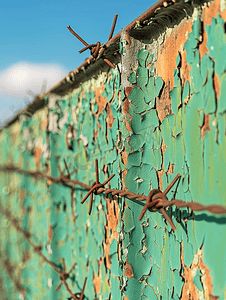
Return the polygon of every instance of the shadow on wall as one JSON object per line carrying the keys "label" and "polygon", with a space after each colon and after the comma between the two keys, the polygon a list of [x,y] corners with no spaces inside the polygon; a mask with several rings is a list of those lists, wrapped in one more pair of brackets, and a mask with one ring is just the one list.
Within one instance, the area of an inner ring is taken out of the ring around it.
{"label": "shadow on wall", "polygon": [[204,213],[202,213],[200,214],[195,215],[194,213],[192,218],[196,221],[205,221],[209,223],[224,224],[226,224],[226,217],[222,217],[210,216]]}

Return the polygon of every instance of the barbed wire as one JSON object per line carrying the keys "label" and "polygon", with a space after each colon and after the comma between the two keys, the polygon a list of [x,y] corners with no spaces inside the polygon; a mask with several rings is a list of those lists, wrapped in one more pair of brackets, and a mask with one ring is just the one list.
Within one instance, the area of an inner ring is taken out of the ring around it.
{"label": "barbed wire", "polygon": [[[96,180],[90,185],[84,183],[80,181],[69,178],[73,172],[69,173],[69,169],[67,165],[65,159],[64,162],[68,175],[61,174],[61,176],[57,178],[43,173],[39,171],[31,171],[19,168],[11,164],[5,165],[0,165],[0,171],[9,172],[15,172],[31,176],[36,178],[40,178],[47,179],[54,183],[63,185],[72,189],[71,197],[73,202],[73,191],[75,190],[75,186],[78,185],[89,191],[88,192],[81,202],[83,204],[87,199],[90,195],[90,202],[88,214],[90,215],[92,210],[92,206],[94,201],[93,195],[97,195],[103,193],[108,194],[117,195],[121,197],[127,197],[130,201],[139,200],[134,202],[142,205],[143,207],[138,219],[140,222],[143,217],[147,209],[148,210],[155,213],[158,209],[162,213],[171,226],[174,232],[176,228],[172,220],[165,210],[165,208],[175,205],[178,208],[186,207],[194,211],[207,211],[214,214],[226,214],[226,207],[219,205],[214,204],[210,205],[206,205],[196,202],[187,202],[183,200],[178,199],[174,199],[169,201],[166,195],[181,176],[179,173],[168,186],[164,192],[158,189],[151,190],[148,196],[141,194],[136,194],[129,191],[125,191],[117,189],[107,188],[104,186],[116,175],[114,174],[112,175],[106,180],[102,183],[99,182],[99,176],[98,161],[96,158],[95,162]],[[77,219],[73,211],[73,213],[73,220]],[[74,206],[72,201],[72,210]],[[146,203],[141,203],[146,200]]]}
{"label": "barbed wire", "polygon": [[[0,200],[0,208],[1,212],[11,223],[16,230],[22,234],[24,238],[29,244],[34,252],[40,257],[59,275],[60,283],[57,287],[56,290],[58,292],[63,284],[70,295],[70,299],[78,300],[82,300],[85,298],[84,294],[85,284],[86,286],[87,277],[85,278],[83,286],[82,291],[74,294],[69,287],[66,281],[69,277],[70,274],[74,269],[77,264],[78,263],[73,263],[69,271],[67,273],[66,268],[65,260],[66,259],[62,258],[63,271],[62,271],[42,253],[42,246],[34,244],[32,240],[32,235],[29,231],[25,230],[21,227],[19,223],[20,223],[18,219],[13,216],[9,209],[4,208]],[[22,288],[17,281],[16,283],[16,287],[22,289]]]}

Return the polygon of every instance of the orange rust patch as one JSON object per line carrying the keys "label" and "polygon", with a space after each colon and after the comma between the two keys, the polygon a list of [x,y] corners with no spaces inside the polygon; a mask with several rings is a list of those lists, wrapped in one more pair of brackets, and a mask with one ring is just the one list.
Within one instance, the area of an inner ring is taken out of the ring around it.
{"label": "orange rust patch", "polygon": [[42,145],[34,147],[34,156],[37,170],[38,169],[39,169],[41,159],[42,155]]}
{"label": "orange rust patch", "polygon": [[117,227],[119,222],[119,206],[117,202],[113,200],[107,199],[107,214],[106,216],[107,220],[107,224],[105,225],[106,235],[106,239],[104,244],[104,248],[106,260],[106,266],[110,271],[111,265],[111,261],[109,253],[110,253],[110,246],[113,240],[118,238],[118,234],[116,230]]}
{"label": "orange rust patch", "polygon": [[[114,90],[113,95],[112,99],[109,101],[110,104],[114,102],[116,94]],[[121,93],[120,94],[121,96]]]}
{"label": "orange rust patch", "polygon": [[126,296],[125,295],[123,300],[128,300],[130,299]]}
{"label": "orange rust patch", "polygon": [[162,166],[161,166],[163,170],[164,160],[164,154],[167,148],[168,148],[162,139],[161,150],[163,159],[162,162]]}
{"label": "orange rust patch", "polygon": [[102,94],[103,93],[105,89],[105,84],[104,86],[103,82],[101,88],[97,87],[94,86],[95,97],[98,107],[98,112],[95,114],[93,114],[97,117],[102,113],[105,107],[107,101],[107,97],[103,97]]}
{"label": "orange rust patch", "polygon": [[175,29],[177,30],[172,30],[172,32],[169,37],[167,36],[166,35],[165,41],[159,48],[158,58],[156,64],[157,72],[159,76],[160,76],[167,85],[168,83],[171,91],[174,86],[174,69],[176,69],[176,58],[178,54],[178,52],[187,40],[188,39],[188,35],[192,30],[192,20],[190,20],[187,24],[186,20],[183,20],[180,25]]}
{"label": "orange rust patch", "polygon": [[191,81],[189,71],[191,70],[191,66],[187,63],[186,56],[186,50],[184,50],[180,52],[181,56],[181,67],[180,69],[182,82],[182,86],[184,86],[186,82],[186,80],[187,82],[188,80],[191,85]]}
{"label": "orange rust patch", "polygon": [[93,278],[94,288],[96,293],[99,294],[101,290],[101,271],[100,267],[102,263],[102,259],[100,260],[98,260],[98,275],[94,274]]}
{"label": "orange rust patch", "polygon": [[174,172],[174,167],[175,165],[170,162],[169,165],[167,172],[167,176],[169,174],[173,174]]}
{"label": "orange rust patch", "polygon": [[202,299],[217,299],[220,297],[212,295],[213,286],[212,285],[212,278],[210,275],[210,271],[203,261],[203,252],[202,248],[197,250],[197,254],[194,255],[193,261],[190,267],[189,267],[184,264],[183,243],[182,241],[181,243],[181,261],[184,272],[185,273],[181,275],[184,279],[184,284],[182,288],[182,293],[181,300],[186,300],[190,299],[195,300],[201,299],[200,298],[198,294],[201,292],[199,290],[194,283],[194,279],[197,273],[198,268],[201,272],[201,280],[203,288],[202,294],[203,293]]}
{"label": "orange rust patch", "polygon": [[126,258],[125,272],[124,276],[128,277],[129,278],[135,277],[134,276],[133,271],[131,265],[127,263],[127,259]]}
{"label": "orange rust patch", "polygon": [[97,276],[98,275],[94,274],[93,281],[94,285],[95,293],[99,294],[101,289],[101,275]]}
{"label": "orange rust patch", "polygon": [[126,167],[122,173],[123,177],[122,178],[122,184],[123,190],[128,191],[128,189],[125,185],[125,182],[124,181],[127,174],[128,170],[127,171]]}
{"label": "orange rust patch", "polygon": [[109,103],[108,103],[106,108],[107,114],[106,120],[107,126],[111,129],[113,125],[114,121],[113,114]]}
{"label": "orange rust patch", "polygon": [[225,10],[220,12],[220,15],[223,20],[226,21],[226,8]]}
{"label": "orange rust patch", "polygon": [[126,47],[126,51],[127,50],[130,48],[130,44],[131,44],[129,32],[126,30],[125,33],[124,39],[125,39],[127,43],[125,47]]}
{"label": "orange rust patch", "polygon": [[103,168],[103,172],[106,174],[108,170],[108,165],[106,163]]}
{"label": "orange rust patch", "polygon": [[162,180],[162,175],[164,174],[164,170],[159,170],[161,171],[157,171],[157,173],[159,184],[159,188],[162,192],[163,185]]}
{"label": "orange rust patch", "polygon": [[95,130],[94,128],[93,133],[94,138],[95,140],[98,136],[98,130]]}
{"label": "orange rust patch", "polygon": [[220,95],[220,84],[218,74],[217,75],[214,71],[214,78],[213,76],[214,85],[214,89],[217,100],[218,99]]}
{"label": "orange rust patch", "polygon": [[47,227],[48,225],[48,242],[46,243],[50,244],[51,244],[51,243],[53,236],[53,230],[50,224],[48,223]]}
{"label": "orange rust patch", "polygon": [[152,62],[148,62],[147,64],[147,68],[150,68],[152,66]]}
{"label": "orange rust patch", "polygon": [[161,191],[163,187],[162,176],[165,172],[164,168],[163,170],[164,160],[164,153],[167,148],[167,147],[164,142],[163,140],[162,142],[161,149],[162,157],[162,161],[161,170],[158,170],[157,173],[159,184],[159,188]]}
{"label": "orange rust patch", "polygon": [[202,24],[203,28],[203,32],[202,41],[199,45],[199,51],[200,61],[201,61],[203,56],[207,53],[209,53],[209,51],[206,45],[207,43],[207,34],[205,29],[205,25],[206,25],[204,22],[204,20]]}
{"label": "orange rust patch", "polygon": [[[124,181],[127,174],[128,170],[125,168],[122,173],[122,186],[123,190],[128,190],[125,185],[125,182]],[[125,166],[127,165],[128,153],[126,151],[122,151],[122,161]]]}
{"label": "orange rust patch", "polygon": [[40,126],[41,124],[41,129],[44,130],[47,128],[48,122],[48,116],[46,116],[45,120],[42,122],[41,122]]}
{"label": "orange rust patch", "polygon": [[123,151],[122,154],[122,159],[125,166],[127,165],[128,153],[125,152],[127,151]]}
{"label": "orange rust patch", "polygon": [[208,37],[205,29],[206,25],[211,25],[212,21],[212,18],[216,18],[219,11],[221,18],[224,18],[222,19],[226,20],[226,8],[224,11],[220,11],[220,0],[215,0],[208,6],[210,7],[206,7],[204,11],[203,20],[202,27],[203,25],[203,39],[199,46],[200,60],[202,59],[203,55],[206,55],[204,54],[209,53],[209,51],[206,45]]}
{"label": "orange rust patch", "polygon": [[169,84],[164,87],[164,88],[160,98],[158,96],[157,98],[156,105],[156,109],[158,116],[159,120],[162,122],[166,115],[171,114],[171,101],[169,93],[170,89],[170,88]]}
{"label": "orange rust patch", "polygon": [[[47,167],[47,175],[51,176],[51,171],[50,164],[48,164]],[[52,182],[49,178],[47,181],[48,186],[49,185],[53,184],[52,183]]]}
{"label": "orange rust patch", "polygon": [[110,103],[108,103],[106,108],[107,114],[106,121],[107,127],[106,132],[107,130],[107,141],[109,141],[108,127],[110,129],[111,129],[113,125],[114,121],[112,110],[111,111]]}
{"label": "orange rust patch", "polygon": [[21,188],[20,193],[20,199],[23,203],[23,201],[25,197],[25,189],[23,188]]}
{"label": "orange rust patch", "polygon": [[[131,131],[132,131],[130,123],[131,123],[131,119],[132,119],[131,115],[129,113],[129,106],[130,104],[128,98],[125,98],[124,102],[123,100],[123,105],[122,110],[124,114],[124,120],[126,128],[128,132]],[[126,120],[128,120],[127,117],[129,117],[129,122]]]}
{"label": "orange rust patch", "polygon": [[209,5],[210,6],[205,8],[204,13],[203,22],[204,26],[209,25],[211,25],[213,16],[215,18],[216,18],[218,13],[219,11],[220,13],[220,0],[216,0],[214,1]]}
{"label": "orange rust patch", "polygon": [[204,138],[205,136],[206,131],[210,131],[211,129],[209,124],[210,120],[209,122],[210,116],[208,114],[204,114],[204,119],[203,124],[201,128],[201,137]]}
{"label": "orange rust patch", "polygon": [[128,99],[128,97],[133,87],[131,86],[129,86],[125,88],[125,94]]}

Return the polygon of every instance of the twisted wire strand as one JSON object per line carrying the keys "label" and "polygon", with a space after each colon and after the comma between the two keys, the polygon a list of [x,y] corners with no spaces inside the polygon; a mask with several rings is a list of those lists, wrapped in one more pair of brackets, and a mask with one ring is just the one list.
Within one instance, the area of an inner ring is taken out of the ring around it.
{"label": "twisted wire strand", "polygon": [[[30,171],[11,165],[0,165],[0,171],[16,172],[27,175],[37,178],[43,178],[51,180],[52,182],[65,185],[70,188],[74,188],[71,184],[75,185],[79,185],[89,191],[97,189],[97,194],[103,193],[108,194],[117,195],[122,197],[126,197],[131,200],[137,199],[140,202],[147,200],[147,196],[140,194],[136,194],[132,192],[115,189],[106,188],[101,186],[107,183],[107,179],[103,184],[99,184],[101,187],[98,188],[94,186],[91,186],[77,180],[69,179],[66,175],[59,177],[59,178],[44,174],[39,171]],[[211,205],[206,205],[196,202],[187,202],[183,200],[178,199],[174,199],[170,201],[162,198],[157,198],[152,201],[148,204],[148,208],[152,208],[153,212],[157,209],[174,205],[178,208],[187,207],[194,211],[208,211],[214,214],[226,214],[226,207],[219,205],[215,204]],[[139,203],[143,206],[145,204]],[[92,192],[88,193],[91,194]]]}
{"label": "twisted wire strand", "polygon": [[[59,275],[62,284],[63,284],[70,295],[72,299],[77,300],[79,300],[78,299],[75,294],[73,294],[66,281],[69,277],[69,273],[75,268],[76,264],[75,262],[67,273],[64,266],[64,271],[62,272],[56,267],[54,263],[47,258],[42,252],[40,247],[38,245],[34,244],[31,238],[31,233],[23,229],[19,224],[19,220],[13,216],[11,212],[7,209],[3,207],[3,206],[0,200],[0,209],[2,213],[12,224],[14,228],[24,236],[24,238],[29,244],[35,253],[37,253],[47,264],[51,266],[54,271]],[[83,292],[84,294],[84,289]]]}
{"label": "twisted wire strand", "polygon": [[71,188],[71,185],[68,185],[68,183],[76,185],[79,185],[84,188],[88,190],[92,187],[91,186],[77,180],[73,180],[67,177],[69,176],[65,175],[59,177],[55,177],[48,175],[45,174],[39,171],[31,171],[23,169],[20,168],[12,165],[0,165],[0,171],[15,172],[22,174],[28,175],[37,178],[42,178],[50,180],[55,183],[59,183]]}
{"label": "twisted wire strand", "polygon": [[178,199],[174,199],[171,201],[163,200],[159,198],[160,199],[153,200],[156,201],[155,207],[157,208],[164,207],[168,207],[174,205],[178,208],[186,207],[191,209],[193,211],[209,211],[210,213],[217,214],[226,214],[226,209],[224,206],[220,205],[212,204],[214,205],[206,205],[196,202],[187,202],[183,200]]}

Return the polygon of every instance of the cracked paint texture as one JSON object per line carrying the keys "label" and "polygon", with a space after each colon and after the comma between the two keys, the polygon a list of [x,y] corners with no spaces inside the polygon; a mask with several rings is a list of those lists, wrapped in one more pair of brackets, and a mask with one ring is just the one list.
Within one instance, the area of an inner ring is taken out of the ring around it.
{"label": "cracked paint texture", "polygon": [[[70,171],[76,170],[71,178],[91,185],[95,179],[95,158],[99,161],[100,182],[115,174],[110,184],[112,188],[128,190],[136,193],[148,195],[150,189],[165,189],[178,172],[182,177],[167,195],[169,199],[175,198],[207,204],[225,204],[226,182],[225,170],[226,152],[226,64],[226,35],[225,30],[226,10],[222,1],[217,0],[194,10],[193,17],[186,19],[152,43],[142,43],[131,38],[131,45],[121,38],[122,62],[116,69],[100,73],[96,79],[89,79],[65,97],[50,95],[45,99],[46,107],[38,111],[31,117],[22,115],[19,121],[2,131],[0,135],[1,163],[10,163],[28,170],[39,170],[56,177],[66,173],[63,159],[67,162]],[[151,299],[165,300],[169,299],[226,299],[226,221],[225,216],[216,216],[205,212],[193,213],[189,210],[172,207],[167,210],[176,226],[175,234],[160,212],[146,212],[141,222],[137,220],[143,206],[126,198],[102,194],[96,195],[91,216],[87,215],[89,203],[80,204],[87,191],[76,187],[73,193],[66,187],[55,184],[49,180],[36,179],[20,174],[10,173],[0,177],[1,202],[19,219],[24,229],[32,233],[32,241],[41,246],[45,256],[60,268],[64,257],[68,270],[75,261],[77,265],[67,282],[74,293],[80,292],[85,277],[88,277],[85,293],[87,299],[120,299],[124,300]],[[1,273],[0,278],[0,288],[2,299],[65,299],[69,296],[64,286],[58,292],[54,291],[60,282],[58,274],[40,258],[6,218],[1,213],[0,218],[1,229],[0,256]]]}
{"label": "cracked paint texture", "polygon": [[[73,194],[69,188],[45,180],[35,179],[28,176],[11,173],[1,177],[1,202],[18,218],[25,229],[31,231],[33,242],[42,246],[43,254],[57,266],[62,268],[63,257],[69,270],[73,263],[78,263],[67,282],[74,293],[80,292],[83,284],[84,278],[88,277],[85,291],[86,299],[120,299],[120,293],[118,275],[118,257],[117,250],[118,228],[120,221],[120,204],[116,200],[106,201],[106,196],[96,194],[91,216],[88,216],[88,200],[83,206],[80,202],[87,192],[81,188],[75,189]],[[120,98],[120,72],[112,70],[108,73],[101,74],[97,80],[91,79],[78,88],[65,98],[50,97],[46,99],[47,104],[46,108],[36,112],[32,118],[24,116],[19,122],[11,126],[1,134],[1,163],[10,163],[29,170],[40,170],[58,178],[62,172],[66,173],[63,158],[67,163],[70,171],[75,171],[71,178],[90,184],[95,180],[95,169],[94,162],[97,157],[99,164],[99,178],[101,182],[113,173],[117,174],[111,181],[111,185],[119,188],[119,175],[118,171],[119,159],[116,146],[117,142]],[[5,271],[0,274],[2,299],[67,299],[69,295],[64,286],[58,292],[54,291],[60,282],[59,275],[36,254],[32,252],[30,245],[24,240],[22,234],[17,232],[5,217],[1,215],[1,251],[0,258],[1,268]],[[12,269],[11,273],[7,274],[7,265]]]}
{"label": "cracked paint texture", "polygon": [[[195,10],[191,19],[183,21],[173,29],[169,29],[162,43],[154,42],[155,47],[147,43],[138,47],[137,54],[138,68],[127,75],[130,85],[125,88],[128,92],[124,99],[125,107],[124,112],[126,121],[123,130],[125,153],[123,180],[129,191],[148,195],[150,189],[158,188],[164,190],[177,173],[181,173],[181,180],[171,191],[167,197],[210,204],[215,203],[225,205],[225,192],[226,130],[225,82],[226,70],[225,59],[226,55],[225,10],[220,10],[220,1],[215,1],[205,8]],[[168,213],[176,225],[175,234],[160,213],[147,212],[142,221],[138,222],[140,205],[126,200],[127,206],[123,216],[124,226],[123,235],[124,262],[132,267],[128,277],[126,270],[124,287],[125,299],[226,299],[226,258],[225,249],[226,219],[206,213],[192,213],[186,209],[169,208]]]}

